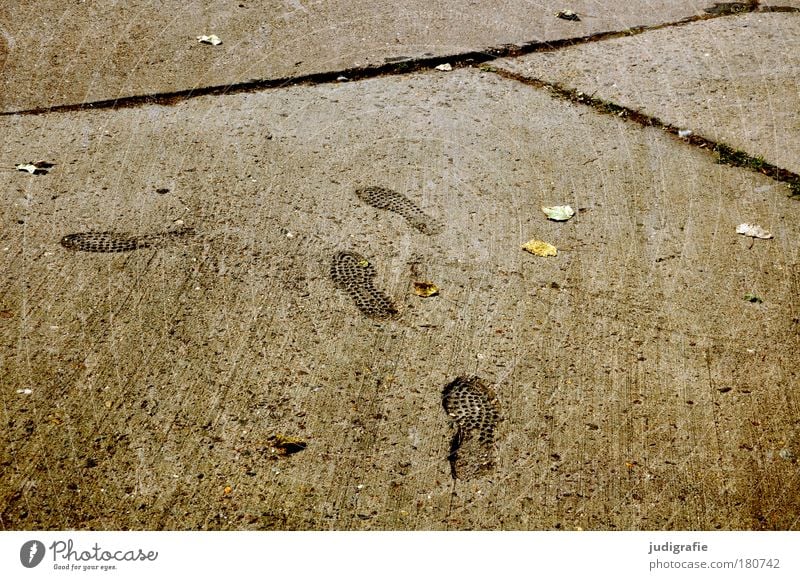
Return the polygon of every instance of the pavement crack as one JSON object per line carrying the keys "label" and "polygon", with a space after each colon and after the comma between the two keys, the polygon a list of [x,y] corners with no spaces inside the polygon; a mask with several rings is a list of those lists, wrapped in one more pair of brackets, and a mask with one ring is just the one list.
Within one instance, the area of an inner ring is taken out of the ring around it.
{"label": "pavement crack", "polygon": [[558,84],[491,67],[484,67],[484,69],[506,79],[517,81],[530,86],[547,91],[554,97],[573,103],[587,106],[602,114],[613,115],[630,121],[645,127],[653,127],[658,128],[681,139],[685,143],[716,153],[719,164],[743,168],[765,175],[777,181],[787,184],[790,190],[789,197],[800,200],[800,174],[785,169],[768,162],[762,158],[734,148],[726,144],[696,134],[682,135],[682,128],[675,126],[656,117],[637,110],[586,94],[576,89],[568,88]]}
{"label": "pavement crack", "polygon": [[440,65],[449,64],[454,68],[474,67],[500,58],[515,58],[538,52],[551,52],[578,45],[637,35],[667,28],[677,27],[712,19],[751,12],[800,12],[800,8],[776,6],[760,7],[758,2],[735,2],[731,3],[718,3],[706,9],[704,13],[665,23],[635,26],[622,30],[598,32],[583,36],[543,41],[529,41],[446,55],[415,58],[402,57],[388,58],[383,64],[349,68],[341,70],[312,73],[290,77],[259,79],[221,85],[213,85],[188,89],[127,96],[81,103],[72,103],[12,111],[0,111],[0,116],[28,116],[69,112],[132,108],[150,105],[171,106],[192,99],[205,96],[220,96],[259,92],[296,86],[310,86],[357,81],[380,77],[401,75],[430,70]]}

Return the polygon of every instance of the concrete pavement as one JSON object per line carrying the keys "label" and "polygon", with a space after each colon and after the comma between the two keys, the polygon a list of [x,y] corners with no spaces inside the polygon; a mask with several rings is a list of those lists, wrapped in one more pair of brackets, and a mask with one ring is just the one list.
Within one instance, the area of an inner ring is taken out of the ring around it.
{"label": "concrete pavement", "polygon": [[[0,292],[0,338],[3,344],[0,526],[4,529],[596,529],[797,529],[800,508],[796,495],[800,449],[797,377],[800,206],[785,183],[745,168],[719,164],[713,152],[624,116],[609,115],[482,67],[466,67],[198,98],[173,103],[0,117],[3,208],[0,259],[5,275]],[[441,401],[443,388],[457,376],[479,376],[497,392],[501,415],[495,434],[495,466],[479,478],[453,480],[448,460],[453,429]],[[691,27],[732,30],[771,21],[777,72],[749,70],[728,77],[744,89],[757,84],[774,111],[792,112],[793,57],[779,58],[797,14],[735,14],[674,27],[674,34],[696,34]],[[358,252],[375,275],[370,282],[400,313],[393,320],[366,317],[354,298],[367,291],[361,279],[350,294],[331,278],[331,263],[338,251]],[[419,41],[418,52],[527,41],[571,25],[548,14],[567,7],[546,5],[534,33],[507,32],[457,38],[457,29]],[[136,239],[188,227],[195,233],[115,254],[78,252],[58,244],[63,235],[113,231]],[[653,39],[638,68],[598,70],[598,77],[654,95],[667,84],[636,70],[675,47],[670,26],[624,40]],[[368,205],[354,191],[373,184],[395,191],[441,228],[418,228],[402,213]],[[776,143],[777,115],[753,115],[755,142],[712,101],[710,114],[748,154],[748,143]],[[132,69],[123,81],[111,75],[90,98],[137,90],[188,88]],[[78,93],[29,91],[7,97],[4,108],[63,104]],[[650,22],[668,23],[678,8],[702,14],[699,3],[633,3]],[[565,203],[576,209],[576,216],[563,224],[546,220],[540,206]],[[789,129],[771,159],[791,166],[797,134]],[[519,247],[535,237],[558,247],[557,257],[535,257]],[[734,232],[741,222],[758,223],[774,238],[754,241]],[[384,39],[390,29],[379,12],[358,22]],[[54,165],[38,176],[14,170],[14,164],[44,160]],[[329,50],[330,62],[355,64],[360,48]],[[209,11],[186,29],[230,21],[225,11]],[[435,282],[440,295],[424,299],[413,292],[416,281]],[[691,71],[695,52],[689,42],[671,53]],[[502,70],[529,66],[544,54],[491,65]],[[651,115],[667,118],[670,91],[662,109],[655,100],[640,104]],[[629,13],[602,15],[602,19],[634,24]],[[566,57],[560,84],[573,83]],[[706,117],[686,105],[699,129]],[[598,2],[573,8],[590,15]],[[309,19],[327,15],[305,5]],[[3,80],[18,74],[7,64]]]}
{"label": "concrete pavement", "polygon": [[[174,5],[146,0],[108,3],[89,0],[67,4],[56,0],[37,0],[35,7],[17,8],[10,2],[0,9],[0,67],[3,71],[3,89],[0,93],[0,111],[10,111],[220,85],[224,86],[256,79],[293,77],[313,73],[379,65],[392,60],[446,55],[535,40],[546,41],[674,21],[701,14],[704,4],[687,0],[625,2],[611,11],[594,1],[570,2],[572,9],[586,16],[578,22],[554,18],[564,3],[554,0],[534,3],[517,1],[499,3],[428,1],[404,2],[402,6],[365,1],[245,0],[203,0]],[[223,41],[219,46],[199,45],[196,36],[215,34]]]}
{"label": "concrete pavement", "polygon": [[796,173],[800,170],[800,14],[794,13],[753,13],[699,22],[676,28],[667,28],[646,34],[583,45],[556,52],[541,53],[494,63],[497,67],[571,88],[655,116],[670,124],[688,129],[767,160]]}

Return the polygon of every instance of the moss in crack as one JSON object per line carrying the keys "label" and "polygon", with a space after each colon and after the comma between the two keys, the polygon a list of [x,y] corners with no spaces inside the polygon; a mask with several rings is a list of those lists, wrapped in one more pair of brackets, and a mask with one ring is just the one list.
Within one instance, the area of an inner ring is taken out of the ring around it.
{"label": "moss in crack", "polygon": [[761,156],[753,156],[724,144],[720,143],[713,146],[713,149],[718,155],[717,163],[726,165],[745,168],[765,175],[782,182],[786,183],[790,190],[789,197],[796,199],[800,199],[800,176],[794,173],[776,166],[766,161]]}
{"label": "moss in crack", "polygon": [[767,162],[763,157],[750,155],[725,144],[716,142],[696,134],[681,135],[681,129],[654,116],[589,95],[575,89],[564,87],[560,85],[529,77],[503,69],[496,69],[492,66],[482,65],[481,69],[488,72],[493,72],[501,77],[518,81],[530,86],[547,91],[556,98],[591,107],[597,112],[616,116],[636,123],[642,126],[659,128],[671,134],[680,136],[686,143],[714,152],[718,155],[717,162],[721,164],[748,169],[762,174],[788,185],[790,190],[789,197],[800,200],[800,175]]}
{"label": "moss in crack", "polygon": [[790,191],[789,197],[797,199],[800,199],[800,177],[792,179],[788,183]]}
{"label": "moss in crack", "polygon": [[566,89],[556,86],[556,92],[561,96],[573,102],[590,106],[599,112],[631,120],[642,125],[662,128],[666,128],[665,123],[657,118],[640,112],[625,106],[619,105],[613,102],[594,97],[593,95],[587,95],[579,91]]}
{"label": "moss in crack", "polygon": [[410,61],[400,61],[402,62],[393,63],[392,68],[394,73],[404,73],[412,71],[415,67],[414,63]]}
{"label": "moss in crack", "polygon": [[616,115],[620,117],[625,117],[630,114],[630,110],[625,107],[620,106],[615,104],[611,102],[600,100],[599,105],[602,110],[607,113]]}
{"label": "moss in crack", "polygon": [[746,168],[763,173],[772,166],[761,157],[754,157],[740,150],[735,149],[722,143],[715,145],[714,151],[719,155],[717,163]]}

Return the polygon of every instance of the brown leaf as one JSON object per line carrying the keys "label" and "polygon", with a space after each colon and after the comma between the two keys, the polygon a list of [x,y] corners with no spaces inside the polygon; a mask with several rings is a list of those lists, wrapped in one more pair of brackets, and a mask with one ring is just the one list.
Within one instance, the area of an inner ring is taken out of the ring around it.
{"label": "brown leaf", "polygon": [[307,446],[306,442],[298,438],[288,437],[282,434],[275,434],[269,438],[270,444],[280,455],[290,455],[305,450]]}

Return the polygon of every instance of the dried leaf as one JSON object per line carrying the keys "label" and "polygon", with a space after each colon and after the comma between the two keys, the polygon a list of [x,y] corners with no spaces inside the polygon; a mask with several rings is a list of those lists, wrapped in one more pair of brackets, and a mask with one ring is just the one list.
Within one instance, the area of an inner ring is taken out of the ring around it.
{"label": "dried leaf", "polygon": [[767,239],[773,238],[773,235],[768,231],[757,225],[753,224],[742,223],[736,227],[736,233],[754,238]]}
{"label": "dried leaf", "polygon": [[551,244],[538,240],[531,240],[521,247],[521,248],[537,256],[544,257],[557,256],[557,248]]}
{"label": "dried leaf", "polygon": [[574,216],[575,212],[569,205],[563,205],[564,206],[541,207],[542,210],[549,219],[556,221],[565,221]]}
{"label": "dried leaf", "polygon": [[216,46],[217,45],[222,44],[221,38],[213,34],[211,35],[201,35],[196,37],[199,42],[209,44]]}
{"label": "dried leaf", "polygon": [[436,70],[448,72],[448,71],[452,71],[452,67],[449,63],[445,63],[439,65],[435,67]]}
{"label": "dried leaf", "polygon": [[48,162],[42,161],[38,161],[40,162],[20,164],[15,165],[15,168],[20,171],[24,171],[29,173],[33,175],[40,175],[47,174],[49,169],[55,165]]}
{"label": "dried leaf", "polygon": [[13,318],[14,314],[15,313],[11,310],[4,310],[0,311],[0,318]]}
{"label": "dried leaf", "polygon": [[414,290],[415,294],[421,297],[429,297],[434,296],[439,294],[439,289],[436,285],[431,282],[414,282]]}
{"label": "dried leaf", "polygon": [[300,439],[286,436],[282,434],[275,434],[269,438],[271,446],[282,455],[288,455],[296,453],[306,449],[307,443]]}
{"label": "dried leaf", "polygon": [[557,18],[558,18],[570,21],[579,21],[581,20],[578,14],[571,10],[563,10],[556,13]]}
{"label": "dried leaf", "polygon": [[751,0],[747,2],[726,2],[716,3],[709,8],[705,8],[704,11],[709,14],[720,15],[726,15],[737,14],[737,13],[750,11],[756,8],[758,3]]}

